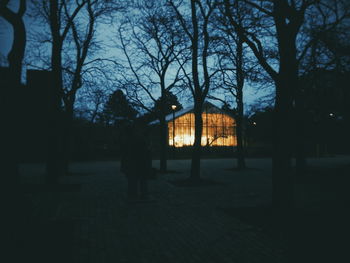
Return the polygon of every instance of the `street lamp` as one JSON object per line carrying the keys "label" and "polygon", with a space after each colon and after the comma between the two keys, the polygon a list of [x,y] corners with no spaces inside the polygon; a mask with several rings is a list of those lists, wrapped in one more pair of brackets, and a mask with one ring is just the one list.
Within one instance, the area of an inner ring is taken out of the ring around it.
{"label": "street lamp", "polygon": [[171,105],[171,107],[173,111],[173,146],[175,150],[175,111],[177,107],[176,105]]}

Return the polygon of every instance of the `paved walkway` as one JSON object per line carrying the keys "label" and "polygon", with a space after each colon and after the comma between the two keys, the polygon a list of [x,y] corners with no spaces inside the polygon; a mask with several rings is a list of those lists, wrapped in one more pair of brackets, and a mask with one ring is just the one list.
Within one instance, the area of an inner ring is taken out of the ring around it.
{"label": "paved walkway", "polygon": [[[150,181],[150,192],[156,202],[128,204],[125,197],[126,179],[119,171],[119,162],[74,163],[71,167],[72,176],[62,178],[61,183],[77,186],[57,191],[27,191],[25,195],[32,208],[30,212],[31,216],[25,223],[31,227],[25,228],[20,249],[22,256],[37,262],[119,262],[123,263],[192,262],[235,262],[240,263],[249,262],[287,262],[286,245],[281,239],[272,238],[258,227],[242,221],[225,211],[237,207],[252,207],[270,204],[271,182],[271,161],[264,159],[248,160],[249,170],[236,172],[231,169],[235,164],[231,159],[202,160],[202,178],[215,180],[217,184],[195,187],[180,187],[172,185],[169,181],[188,177],[190,161],[186,160],[169,161],[169,168],[173,173],[162,175],[156,180]],[[41,183],[44,166],[27,164],[21,167],[23,183]],[[350,160],[345,158],[340,164]],[[153,164],[158,168],[158,162]]]}

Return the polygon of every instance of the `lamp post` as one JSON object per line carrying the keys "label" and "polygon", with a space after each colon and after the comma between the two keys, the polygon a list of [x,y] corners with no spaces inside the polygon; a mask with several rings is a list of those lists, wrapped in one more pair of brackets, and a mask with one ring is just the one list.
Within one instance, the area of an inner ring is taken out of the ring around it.
{"label": "lamp post", "polygon": [[176,105],[172,105],[171,107],[173,112],[173,145],[175,151],[175,111],[177,106]]}

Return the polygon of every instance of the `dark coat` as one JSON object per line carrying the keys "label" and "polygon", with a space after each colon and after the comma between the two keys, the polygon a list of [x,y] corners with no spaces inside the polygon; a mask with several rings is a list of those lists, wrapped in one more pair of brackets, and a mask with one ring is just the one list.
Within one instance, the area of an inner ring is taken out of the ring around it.
{"label": "dark coat", "polygon": [[151,152],[148,145],[147,141],[143,138],[139,137],[134,137],[136,138],[131,138],[124,142],[122,153],[121,166],[121,171],[128,176],[143,177],[148,177],[152,171],[152,163]]}

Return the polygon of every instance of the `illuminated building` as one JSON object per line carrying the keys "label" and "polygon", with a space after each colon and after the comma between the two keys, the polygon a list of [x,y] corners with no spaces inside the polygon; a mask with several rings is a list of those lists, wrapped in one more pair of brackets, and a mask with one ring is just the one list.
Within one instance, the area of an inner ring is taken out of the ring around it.
{"label": "illuminated building", "polygon": [[[202,115],[203,123],[203,128],[201,142],[202,146],[236,146],[237,142],[236,137],[236,126],[234,117],[208,102],[205,102],[203,106],[203,111]],[[193,110],[193,108],[191,107],[173,113],[166,116],[166,120],[168,128],[168,140],[169,146],[173,146],[174,142],[176,147],[190,146],[194,144],[195,125],[195,120]],[[155,121],[150,124],[158,124],[160,121]]]}

